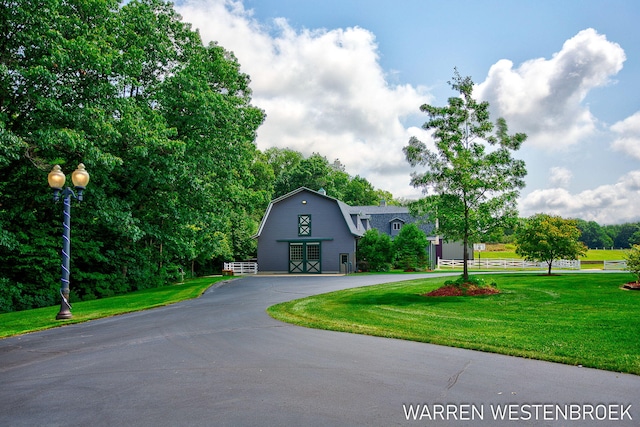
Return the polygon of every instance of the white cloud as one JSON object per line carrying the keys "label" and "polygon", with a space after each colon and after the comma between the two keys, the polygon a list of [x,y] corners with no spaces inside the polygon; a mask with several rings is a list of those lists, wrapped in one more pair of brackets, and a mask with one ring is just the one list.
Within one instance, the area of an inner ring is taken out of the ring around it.
{"label": "white cloud", "polygon": [[549,182],[552,187],[567,188],[570,182],[573,175],[569,169],[561,167],[552,167],[550,170]]}
{"label": "white cloud", "polygon": [[258,132],[257,146],[263,150],[270,147],[290,148],[308,155],[316,151],[331,161],[339,157],[349,173],[362,175],[376,187],[390,191],[397,197],[407,197],[420,193],[409,186],[410,169],[401,150],[417,130],[405,128],[403,121],[409,116],[419,114],[419,105],[432,101],[425,88],[408,85],[390,85],[379,63],[379,54],[374,35],[369,31],[358,27],[328,30],[293,29],[284,18],[277,18],[269,29],[257,23],[239,1],[209,0],[192,0],[175,7],[185,20],[198,29],[205,42],[218,41],[220,45],[234,52],[242,68],[252,78],[253,104],[265,110],[268,118]]}
{"label": "white cloud", "polygon": [[611,126],[611,129],[618,137],[613,141],[611,145],[613,149],[620,151],[640,160],[640,112],[636,112],[635,114],[622,121],[618,122]]}
{"label": "white cloud", "polygon": [[[395,78],[380,67],[378,47],[373,32],[358,27],[331,29],[293,29],[284,17],[268,23],[259,23],[240,0],[185,0],[175,7],[179,13],[199,31],[205,43],[215,41],[236,55],[243,71],[252,78],[253,103],[267,112],[266,122],[258,131],[257,146],[263,150],[270,147],[289,147],[308,155],[316,151],[331,161],[338,157],[349,173],[362,175],[378,188],[389,190],[397,197],[419,197],[420,191],[409,186],[411,170],[401,151],[412,135],[429,144],[433,142],[428,132],[406,123],[424,122],[425,117],[418,109],[420,105],[434,101],[426,87],[390,84]],[[533,150],[560,150],[585,141],[597,132],[599,124],[583,101],[591,89],[609,84],[626,60],[623,49],[592,29],[586,29],[565,42],[561,50],[548,59],[540,58],[527,61],[516,67],[507,59],[499,61],[491,67],[485,80],[476,87],[475,97],[491,102],[492,117],[505,117],[511,132],[526,132],[529,137],[525,144]],[[606,185],[574,194],[569,191],[574,177],[569,169],[557,167],[549,169],[548,182],[550,188],[533,190],[520,201],[521,214],[526,217],[539,211],[597,221],[601,223],[615,223],[640,219],[640,171],[627,173],[615,185]],[[640,112],[610,128],[617,138],[611,147],[640,158]]]}
{"label": "white cloud", "polygon": [[527,217],[535,213],[542,212],[566,217],[581,218],[589,221],[593,220],[601,224],[609,224],[627,222],[635,222],[640,220],[640,170],[630,172],[620,178],[616,184],[610,185],[603,185],[591,190],[586,190],[576,194],[572,194],[566,189],[558,188],[534,190],[520,201],[520,214]]}
{"label": "white cloud", "polygon": [[611,77],[620,71],[626,58],[623,49],[617,44],[609,41],[593,29],[585,29],[565,42],[561,51],[554,54],[551,59],[538,58],[527,61],[514,69],[511,61],[503,59],[492,66],[485,81],[477,86],[474,95],[481,99],[489,101],[496,116],[504,117],[513,131],[524,132],[530,136],[526,143],[555,150],[577,144],[593,134],[597,127],[597,120],[582,102],[591,89],[609,84]]}

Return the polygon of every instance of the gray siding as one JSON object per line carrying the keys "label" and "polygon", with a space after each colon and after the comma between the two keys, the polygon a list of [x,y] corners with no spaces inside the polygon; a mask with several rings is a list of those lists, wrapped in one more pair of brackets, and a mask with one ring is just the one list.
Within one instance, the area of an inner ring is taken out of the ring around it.
{"label": "gray siding", "polygon": [[[258,236],[258,264],[260,272],[289,272],[289,241],[304,242],[320,241],[321,255],[321,268],[323,273],[335,273],[340,272],[340,253],[348,253],[350,262],[354,262],[356,239],[346,222],[337,200],[319,194],[308,190],[303,190],[273,202]],[[307,214],[311,216],[311,236],[298,236],[298,216]]]}

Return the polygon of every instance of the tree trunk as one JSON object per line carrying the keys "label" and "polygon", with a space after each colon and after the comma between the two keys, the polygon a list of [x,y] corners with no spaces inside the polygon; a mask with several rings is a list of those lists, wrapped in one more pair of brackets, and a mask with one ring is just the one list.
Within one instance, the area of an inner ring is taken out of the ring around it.
{"label": "tree trunk", "polygon": [[469,237],[469,210],[465,199],[465,212],[464,210],[465,220],[464,218],[465,227],[463,241],[463,280],[468,281],[469,277],[468,272],[468,262],[469,256],[468,251],[469,241],[468,243]]}

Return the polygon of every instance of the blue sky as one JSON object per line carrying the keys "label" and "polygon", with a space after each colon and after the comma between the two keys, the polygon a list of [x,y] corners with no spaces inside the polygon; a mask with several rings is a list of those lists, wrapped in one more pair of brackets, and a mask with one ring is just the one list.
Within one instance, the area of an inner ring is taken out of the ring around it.
{"label": "blue sky", "polygon": [[421,192],[409,185],[411,169],[400,151],[412,135],[429,144],[430,135],[419,128],[427,118],[418,109],[421,104],[445,105],[452,92],[447,84],[455,67],[477,83],[475,96],[492,104],[492,118],[505,117],[511,132],[526,132],[530,137],[516,156],[525,160],[529,174],[519,204],[522,217],[544,212],[609,224],[640,220],[640,31],[636,28],[640,15],[640,2],[633,0],[589,1],[461,0],[446,1],[410,0],[179,0],[177,11],[201,33],[204,42],[215,41],[236,54],[243,70],[251,76],[254,104],[267,112],[267,120],[259,131],[257,145],[263,150],[272,146],[293,148],[308,155],[316,151],[331,160],[339,158],[349,173],[364,176],[378,188],[391,191],[396,197],[417,198]]}

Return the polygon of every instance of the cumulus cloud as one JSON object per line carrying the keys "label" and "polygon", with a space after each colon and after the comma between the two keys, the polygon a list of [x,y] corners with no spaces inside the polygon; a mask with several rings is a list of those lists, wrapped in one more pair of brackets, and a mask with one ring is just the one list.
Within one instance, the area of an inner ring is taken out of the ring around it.
{"label": "cumulus cloud", "polygon": [[600,224],[609,224],[627,222],[635,222],[640,220],[640,171],[632,171],[621,177],[616,184],[600,186],[594,189],[587,190],[574,194],[563,188],[556,188],[535,190],[520,201],[520,211],[522,216],[529,216],[539,212],[543,212],[551,214],[596,221]]}
{"label": "cumulus cloud", "polygon": [[549,182],[552,187],[567,188],[570,182],[573,175],[569,169],[561,167],[554,167],[550,169]]}
{"label": "cumulus cloud", "polygon": [[620,151],[637,159],[640,159],[640,112],[636,112],[635,114],[622,121],[618,122],[611,126],[611,130],[616,134],[616,138],[611,145],[614,150]]}
{"label": "cumulus cloud", "polygon": [[608,41],[605,35],[598,34],[594,29],[585,29],[565,42],[561,50],[548,59],[540,58],[526,61],[515,69],[512,62],[506,59],[501,60],[492,66],[485,81],[477,86],[474,95],[481,99],[489,101],[495,115],[505,118],[512,129],[530,134],[527,143],[539,147],[556,149],[577,144],[592,135],[597,130],[597,120],[582,102],[590,90],[611,83],[611,77],[620,71],[626,58],[624,51],[618,44]]}
{"label": "cumulus cloud", "polygon": [[332,161],[338,157],[349,172],[363,176],[375,186],[390,191],[397,197],[407,197],[419,193],[409,186],[410,169],[401,151],[412,135],[421,134],[420,130],[406,128],[403,124],[407,117],[419,113],[419,106],[432,100],[425,88],[408,85],[390,85],[379,63],[379,54],[374,34],[365,29],[357,27],[327,30],[293,29],[284,18],[275,19],[268,27],[258,23],[240,1],[224,0],[191,0],[176,6],[179,13],[198,30],[205,42],[215,41],[235,54],[242,68],[252,78],[253,104],[265,110],[268,118],[258,132],[257,145],[261,149],[272,147],[290,148],[308,155],[316,151]]}
{"label": "cumulus cloud", "polygon": [[[308,155],[316,151],[332,161],[338,157],[349,173],[362,175],[378,188],[389,190],[397,197],[420,197],[420,191],[409,186],[411,170],[401,151],[412,135],[431,145],[429,132],[407,124],[426,120],[418,106],[434,101],[426,87],[391,84],[396,79],[381,68],[378,48],[374,33],[359,27],[328,29],[295,29],[283,17],[267,22],[258,22],[240,0],[183,0],[176,7],[179,13],[199,31],[205,43],[215,41],[236,55],[243,71],[252,78],[253,103],[267,112],[266,122],[258,131],[257,146],[263,150],[270,147],[291,148]],[[535,151],[570,147],[586,140],[602,127],[584,102],[590,90],[610,84],[626,59],[623,49],[593,29],[585,29],[565,42],[560,50],[549,58],[532,59],[517,66],[507,59],[500,60],[491,67],[485,80],[476,87],[474,97],[491,102],[492,117],[505,117],[512,131],[528,133],[526,145]],[[548,188],[532,191],[520,201],[521,215],[528,216],[539,211],[609,223],[640,219],[640,171],[627,173],[615,185],[606,185],[576,193],[570,191],[573,173],[562,166],[549,169]],[[640,112],[610,127],[614,149],[640,159]]]}

